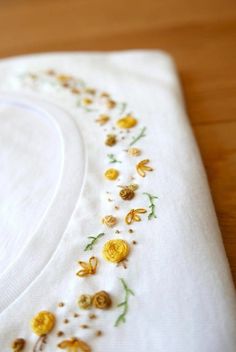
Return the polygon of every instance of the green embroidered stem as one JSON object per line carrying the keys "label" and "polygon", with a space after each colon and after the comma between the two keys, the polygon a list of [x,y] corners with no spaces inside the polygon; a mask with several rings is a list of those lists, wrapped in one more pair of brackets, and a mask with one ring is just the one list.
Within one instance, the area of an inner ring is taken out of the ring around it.
{"label": "green embroidered stem", "polygon": [[121,161],[117,160],[114,154],[109,154],[107,155],[109,159],[109,163],[121,163]]}
{"label": "green embroidered stem", "polygon": [[125,292],[125,296],[124,301],[117,305],[119,306],[116,307],[123,307],[123,311],[117,319],[115,323],[115,327],[118,327],[120,323],[125,323],[126,319],[126,316],[128,312],[128,307],[129,296],[132,295],[134,296],[134,292],[128,287],[124,279],[122,277],[120,280],[123,286]]}
{"label": "green embroidered stem", "polygon": [[120,110],[119,113],[121,115],[124,113],[127,107],[127,103],[123,102],[124,103],[119,103]]}
{"label": "green embroidered stem", "polygon": [[135,144],[138,140],[146,136],[145,134],[146,130],[146,127],[143,127],[142,130],[141,130],[139,135],[133,138],[133,139],[129,145],[131,146]]}
{"label": "green embroidered stem", "polygon": [[154,202],[155,199],[158,199],[158,197],[154,196],[149,193],[146,192],[142,194],[149,196],[148,197],[150,202],[149,209],[150,207],[150,212],[148,216],[149,221],[150,220],[154,218],[157,218],[156,213],[155,215],[156,206]]}
{"label": "green embroidered stem", "polygon": [[92,250],[94,245],[97,243],[98,239],[104,236],[105,234],[106,233],[102,233],[98,234],[95,238],[94,236],[90,236],[87,238],[93,240],[85,246],[84,251]]}

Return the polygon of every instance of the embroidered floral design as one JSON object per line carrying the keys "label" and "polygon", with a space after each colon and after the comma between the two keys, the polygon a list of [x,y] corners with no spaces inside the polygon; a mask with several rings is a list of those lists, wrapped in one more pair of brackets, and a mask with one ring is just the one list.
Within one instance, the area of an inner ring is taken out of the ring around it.
{"label": "embroidered floral design", "polygon": [[137,122],[137,118],[136,120],[132,115],[127,115],[117,121],[117,125],[119,128],[128,129],[136,126]]}
{"label": "embroidered floral design", "polygon": [[83,294],[79,297],[78,302],[78,304],[81,309],[89,309],[91,307],[92,303],[92,296],[87,294]]}
{"label": "embroidered floral design", "polygon": [[129,252],[129,247],[128,243],[124,240],[120,239],[117,239],[113,240],[107,241],[103,248],[103,256],[107,261],[115,263],[118,263],[125,259],[128,256]]}
{"label": "embroidered floral design", "polygon": [[114,154],[109,154],[107,155],[109,159],[109,163],[121,163],[121,161],[117,160]]}
{"label": "embroidered floral design", "polygon": [[129,297],[130,295],[134,296],[134,292],[128,287],[124,279],[122,277],[120,280],[122,284],[123,288],[125,292],[124,302],[123,300],[119,305],[118,303],[118,307],[122,307],[123,309],[122,313],[120,315],[117,319],[115,323],[115,327],[117,327],[121,324],[119,323],[125,323],[126,321],[126,316],[128,312],[129,306]]}
{"label": "embroidered floral design", "polygon": [[67,351],[68,352],[90,352],[92,351],[89,345],[83,341],[77,338],[74,337],[68,340],[65,340],[59,343],[58,346],[61,349],[63,349]]}
{"label": "embroidered floral design", "polygon": [[128,149],[128,153],[131,157],[132,156],[136,157],[141,155],[141,150],[138,148],[133,147]]}
{"label": "embroidered floral design", "polygon": [[111,215],[109,215],[105,216],[102,220],[102,223],[109,227],[114,227],[117,223],[117,218]]}
{"label": "embroidered floral design", "polygon": [[35,315],[31,321],[31,327],[34,333],[39,336],[45,335],[49,333],[53,328],[55,324],[55,317],[51,312],[47,311],[41,311],[36,316]]}
{"label": "embroidered floral design", "polygon": [[18,338],[14,340],[11,346],[12,351],[15,352],[19,352],[23,351],[24,348],[26,344],[25,340],[22,338]]}
{"label": "embroidered floral design", "polygon": [[107,179],[110,180],[115,180],[117,179],[119,175],[119,171],[117,169],[111,168],[107,170],[106,170],[105,174],[104,174]]}
{"label": "embroidered floral design", "polygon": [[106,115],[103,114],[99,116],[97,120],[96,118],[96,122],[102,126],[106,124],[110,119],[111,118],[107,115]]}
{"label": "embroidered floral design", "polygon": [[84,276],[94,275],[96,272],[97,267],[98,263],[98,262],[97,258],[93,256],[94,257],[90,257],[88,264],[87,262],[80,261],[78,262],[79,264],[83,269],[77,272],[76,275],[80,277],[86,277]]}
{"label": "embroidered floral design", "polygon": [[147,210],[142,208],[137,208],[139,209],[131,209],[128,214],[127,214],[125,218],[125,222],[129,225],[135,221],[136,222],[137,222],[141,221],[141,217],[137,214],[142,214],[147,212]]}
{"label": "embroidered floral design", "polygon": [[112,302],[109,294],[105,291],[99,291],[93,296],[92,303],[95,308],[102,309],[107,309],[111,306]]}
{"label": "embroidered floral design", "polygon": [[138,185],[134,184],[132,184],[128,186],[120,186],[122,189],[119,194],[120,196],[123,200],[131,200],[133,199],[135,195],[135,191],[138,187]]}
{"label": "embroidered floral design", "polygon": [[88,239],[91,239],[91,242],[87,244],[85,248],[84,247],[84,251],[92,250],[94,245],[96,244],[99,239],[105,235],[105,233],[101,233],[96,236],[89,236]]}
{"label": "embroidered floral design", "polygon": [[145,131],[146,133],[146,127],[143,127],[139,134],[135,137],[134,136],[130,144],[129,145],[131,146],[135,144],[137,142],[142,138],[146,136]]}
{"label": "embroidered floral design", "polygon": [[156,206],[154,202],[155,199],[158,199],[158,197],[152,195],[149,193],[145,192],[142,194],[146,195],[149,199],[150,205],[149,204],[150,212],[148,216],[148,219],[151,220],[153,218],[157,218],[156,214],[155,213]]}
{"label": "embroidered floral design", "polygon": [[108,134],[105,141],[105,144],[110,147],[114,146],[117,142],[117,138],[115,134]]}
{"label": "embroidered floral design", "polygon": [[141,161],[136,165],[136,169],[139,175],[143,177],[147,176],[146,175],[146,171],[153,171],[153,168],[149,166],[146,165],[149,163],[149,159],[146,159]]}

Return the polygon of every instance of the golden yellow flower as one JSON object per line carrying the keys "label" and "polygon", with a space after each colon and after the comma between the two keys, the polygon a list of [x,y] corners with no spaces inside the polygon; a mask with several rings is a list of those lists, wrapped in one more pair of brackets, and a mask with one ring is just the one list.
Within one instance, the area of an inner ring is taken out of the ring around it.
{"label": "golden yellow flower", "polygon": [[125,221],[129,226],[132,222],[136,221],[137,222],[141,221],[141,217],[138,214],[146,213],[147,211],[148,210],[141,208],[137,208],[139,209],[131,209],[129,213],[127,214],[125,218]]}
{"label": "golden yellow flower", "polygon": [[49,333],[53,328],[55,324],[55,317],[51,312],[47,311],[40,311],[31,321],[31,327],[34,333],[39,336],[45,335]]}
{"label": "golden yellow flower", "polygon": [[120,239],[114,239],[116,240],[111,240],[106,243],[105,244],[103,248],[103,256],[106,260],[114,263],[118,263],[123,260],[128,256],[129,252],[129,247],[128,243],[124,240]]}
{"label": "golden yellow flower", "polygon": [[59,343],[58,346],[61,349],[63,349],[67,351],[68,352],[91,352],[91,349],[88,344],[81,340],[77,338],[74,337],[68,340],[65,340]]}
{"label": "golden yellow flower", "polygon": [[87,294],[83,294],[79,297],[78,302],[78,304],[81,309],[89,309],[91,307],[92,303],[92,296],[91,296]]}
{"label": "golden yellow flower", "polygon": [[116,135],[112,134],[108,134],[106,138],[105,143],[107,146],[114,146],[117,142],[117,140]]}
{"label": "golden yellow flower", "polygon": [[98,291],[94,296],[92,302],[94,307],[100,309],[106,309],[110,307],[112,302],[109,294],[105,291]]}
{"label": "golden yellow flower", "polygon": [[127,115],[117,121],[117,126],[120,128],[128,129],[133,127],[136,126],[137,122],[137,118],[136,120],[132,115]]}
{"label": "golden yellow flower", "polygon": [[87,262],[80,261],[78,262],[83,269],[82,269],[76,273],[77,276],[82,277],[92,275],[94,275],[96,272],[98,262],[97,258],[93,256],[94,257],[90,257],[88,264]]}
{"label": "golden yellow flower", "polygon": [[109,180],[115,180],[117,179],[119,175],[119,171],[117,169],[111,168],[109,169],[107,169],[104,175],[105,175],[105,177]]}
{"label": "golden yellow flower", "polygon": [[112,109],[116,106],[116,102],[113,100],[108,100],[106,104],[106,105],[108,109]]}
{"label": "golden yellow flower", "polygon": [[110,119],[111,118],[107,115],[102,114],[102,115],[99,116],[97,120],[96,118],[96,122],[100,124],[102,126],[107,123]]}
{"label": "golden yellow flower", "polygon": [[18,339],[14,340],[11,347],[13,352],[19,352],[23,351],[23,350],[25,346],[25,340],[22,338],[16,338]]}
{"label": "golden yellow flower", "polygon": [[111,215],[109,215],[105,216],[102,220],[102,223],[108,226],[108,227],[112,227],[116,225],[117,223],[117,218]]}
{"label": "golden yellow flower", "polygon": [[82,101],[82,105],[87,106],[92,104],[93,103],[92,99],[88,98],[84,98]]}
{"label": "golden yellow flower", "polygon": [[139,175],[143,177],[147,176],[146,175],[146,171],[153,171],[153,168],[149,166],[146,165],[148,164],[150,160],[148,159],[146,159],[141,161],[136,165],[136,169]]}
{"label": "golden yellow flower", "polygon": [[138,148],[132,147],[134,148],[129,148],[128,150],[128,154],[131,156],[139,156],[141,154],[141,150]]}

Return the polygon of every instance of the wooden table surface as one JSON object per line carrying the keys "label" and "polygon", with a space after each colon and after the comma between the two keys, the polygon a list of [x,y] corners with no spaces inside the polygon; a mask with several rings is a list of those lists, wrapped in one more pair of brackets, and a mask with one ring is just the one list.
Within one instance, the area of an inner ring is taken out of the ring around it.
{"label": "wooden table surface", "polygon": [[69,50],[112,50],[136,48],[158,48],[168,51],[176,60],[182,82],[189,114],[207,172],[227,254],[233,275],[236,283],[236,186],[236,70],[236,0],[228,0],[128,0],[0,0],[0,57],[37,52]]}

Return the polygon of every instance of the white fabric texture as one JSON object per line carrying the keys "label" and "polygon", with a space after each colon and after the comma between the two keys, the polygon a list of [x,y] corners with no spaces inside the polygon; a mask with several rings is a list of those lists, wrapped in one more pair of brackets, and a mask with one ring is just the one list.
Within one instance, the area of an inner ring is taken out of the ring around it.
{"label": "white fabric texture", "polygon": [[[61,351],[56,345],[61,341],[75,336],[89,343],[93,352],[145,352],[234,352],[236,344],[236,307],[235,293],[202,163],[186,114],[174,63],[167,54],[157,51],[131,51],[112,53],[58,53],[27,56],[0,61],[0,197],[0,332],[1,352],[10,351],[11,342],[20,336],[26,340],[25,352],[32,351],[37,337],[30,329],[30,320],[38,311],[47,310],[56,315],[56,326],[48,337],[45,352]],[[80,78],[90,87],[109,92],[116,102],[127,102],[127,107],[121,104],[108,112],[112,120],[102,127],[94,121],[99,117],[96,109],[82,108],[76,102],[77,97],[64,87],[59,87],[45,71],[50,69]],[[104,243],[112,238],[121,238],[130,243],[131,250],[127,269],[104,261],[101,254]],[[113,301],[112,308],[106,311],[82,311],[78,308],[77,299],[82,292],[91,294],[101,290],[109,292]],[[114,132],[114,123],[120,116],[121,108],[137,117],[139,124],[119,138],[119,143],[111,148],[104,144],[106,135]],[[150,220],[141,214],[142,220],[128,227],[122,219],[131,208],[148,208],[149,203],[144,191],[159,197],[156,201],[157,218]],[[113,325],[122,310],[116,306],[123,300],[124,292],[119,278],[123,278],[136,295],[130,297],[126,322],[118,327]],[[75,275],[79,269],[78,260],[87,261],[91,253],[99,259],[98,272],[90,277],[80,278]],[[132,182],[140,185],[132,202],[120,199],[118,185],[127,185]],[[141,149],[142,155],[137,158],[127,156],[127,144],[146,126],[146,136],[133,145]],[[134,173],[136,162],[147,158],[154,169],[144,179]],[[89,236],[103,232],[105,234],[90,253],[83,251]],[[107,181],[102,174],[109,166],[121,170],[118,181]],[[120,221],[113,229],[101,223],[102,216],[114,213]],[[109,164],[107,156],[112,152],[121,163]],[[92,312],[98,316],[92,322],[87,315]],[[96,330],[104,331],[101,337],[94,336]],[[82,329],[79,324],[88,324],[90,329]],[[65,335],[59,338],[56,333],[61,329]],[[66,302],[64,307],[57,307],[60,301]],[[132,234],[127,231],[130,227],[135,230]],[[79,313],[81,317],[75,318],[73,313]],[[62,323],[65,318],[69,320],[68,324]],[[138,244],[132,245],[134,239]]]}

